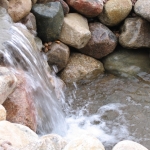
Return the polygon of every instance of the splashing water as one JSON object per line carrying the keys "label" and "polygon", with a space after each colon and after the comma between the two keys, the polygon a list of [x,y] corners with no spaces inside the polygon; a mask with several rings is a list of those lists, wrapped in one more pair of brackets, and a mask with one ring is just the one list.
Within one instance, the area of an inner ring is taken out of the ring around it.
{"label": "splashing water", "polygon": [[0,7],[0,23],[1,25],[0,32],[2,36],[0,38],[0,54],[1,58],[5,64],[6,65],[10,68],[12,72],[17,73],[18,70],[24,70],[24,72],[27,82],[30,87],[30,88],[25,90],[30,93],[33,90],[35,103],[37,109],[38,117],[37,116],[38,126],[38,133],[41,134],[56,133],[62,135],[64,135],[66,131],[66,126],[63,114],[62,110],[61,112],[61,107],[56,96],[54,88],[52,85],[48,76],[52,76],[51,74],[47,75],[48,73],[46,69],[46,61],[37,50],[31,43],[24,35],[19,29],[27,31],[23,25],[19,24],[13,24],[10,18],[7,14],[5,9]]}

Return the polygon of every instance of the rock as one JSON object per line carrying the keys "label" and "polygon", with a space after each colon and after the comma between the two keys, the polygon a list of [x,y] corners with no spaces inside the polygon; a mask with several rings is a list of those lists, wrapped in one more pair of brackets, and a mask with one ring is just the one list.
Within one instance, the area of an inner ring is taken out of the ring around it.
{"label": "rock", "polygon": [[59,1],[61,3],[64,13],[64,15],[68,14],[70,9],[69,8],[69,7],[65,1],[63,0],[56,0],[54,1]]}
{"label": "rock", "polygon": [[30,137],[30,134],[26,132],[27,128],[28,127],[25,127],[25,131],[22,130],[12,123],[11,123],[7,121],[0,121],[0,139],[1,139],[0,141],[1,143],[5,141],[11,143],[12,145],[13,146],[17,148],[22,148],[26,146],[30,143],[35,141],[38,140],[38,136],[30,130],[28,128],[28,131],[32,132],[32,137]]}
{"label": "rock", "polygon": [[1,0],[0,2],[0,6],[6,9],[7,11],[9,3],[8,0]]}
{"label": "rock", "polygon": [[66,45],[60,42],[61,43],[53,43],[51,46],[51,50],[46,53],[48,62],[50,66],[55,65],[57,66],[58,72],[64,68],[67,64],[69,58],[70,52],[69,47]]}
{"label": "rock", "polygon": [[130,48],[133,48],[134,49],[146,47],[144,48],[150,48],[150,41],[149,43],[150,35],[150,23],[147,21],[141,18],[137,17],[133,18],[127,18],[124,23],[123,27],[122,27],[120,36],[119,37],[119,43],[124,47],[132,49]]}
{"label": "rock", "polygon": [[6,120],[6,110],[1,104],[0,106],[0,121],[5,120]]}
{"label": "rock", "polygon": [[90,39],[91,38],[91,34],[89,30],[87,19],[80,15],[76,13],[70,13],[69,15],[68,13],[64,19],[64,21],[62,29],[59,40],[62,41],[62,42],[78,49],[83,48],[87,43]]}
{"label": "rock", "polygon": [[91,80],[92,79],[96,78],[98,75],[103,73],[104,71],[103,64],[99,61],[95,59],[90,57],[83,54],[77,53],[73,53],[70,57],[67,65],[63,71],[61,72],[60,77],[65,83],[82,82],[86,82]]}
{"label": "rock", "polygon": [[32,13],[28,13],[30,14],[28,15],[20,21],[26,26],[29,31],[35,35],[36,35],[36,21],[35,17]]}
{"label": "rock", "polygon": [[34,38],[34,39],[37,46],[38,51],[42,51],[43,44],[42,43],[41,39],[37,37]]}
{"label": "rock", "polygon": [[115,48],[117,44],[117,38],[113,32],[108,28],[102,24],[100,23],[90,23],[89,26],[91,34],[91,38],[90,40],[84,48],[78,50],[84,54],[88,55],[95,58],[99,59],[107,55],[112,52]]}
{"label": "rock", "polygon": [[44,42],[54,41],[58,39],[59,38],[62,26],[64,17],[63,10],[61,5],[60,2],[48,2],[50,3],[42,4],[36,4],[33,6],[32,11],[36,18],[37,25],[37,29],[38,35],[42,40]]}
{"label": "rock", "polygon": [[9,5],[8,12],[11,17],[12,18],[14,22],[18,22],[19,21],[23,18],[29,14],[32,6],[32,4],[31,0],[24,0],[26,1],[22,0],[9,0]]}
{"label": "rock", "polygon": [[25,125],[29,127],[34,131],[36,131],[37,125],[36,119],[35,110],[33,99],[31,95],[32,91],[31,90],[29,94],[29,91],[26,89],[30,88],[28,86],[23,72],[20,71],[20,72],[16,74],[16,76],[18,80],[17,86],[15,90],[7,99],[4,103],[3,105],[5,108],[7,112],[7,117],[6,117],[8,121],[15,123],[17,123]]}
{"label": "rock", "polygon": [[132,4],[131,0],[109,0],[109,2],[108,0],[104,6],[103,12],[99,15],[99,20],[104,24],[109,26],[113,26],[117,25],[128,16],[128,15],[132,9]]}
{"label": "rock", "polygon": [[103,1],[101,0],[91,0],[93,1],[85,0],[66,0],[67,3],[76,10],[80,13],[86,16],[87,17],[95,17],[99,15],[102,11],[103,9]]}
{"label": "rock", "polygon": [[110,73],[113,74],[117,75],[126,76],[124,77],[131,75],[136,76],[140,73],[142,72],[146,72],[149,73],[150,71],[150,67],[149,69],[150,63],[150,61],[148,52],[143,49],[141,50],[135,50],[137,51],[132,50],[128,50],[124,48],[118,47],[114,52],[104,58],[102,62],[103,62],[105,70]]}
{"label": "rock", "polygon": [[26,147],[21,150],[34,150],[32,149],[37,150],[63,150],[64,146],[65,148],[66,142],[61,136],[53,134],[50,134],[43,136],[36,142],[34,142],[30,144]]}
{"label": "rock", "polygon": [[94,137],[89,135],[84,135],[86,136],[82,136],[80,137],[75,139],[68,143],[64,149],[65,150],[105,150],[104,146],[102,144],[98,139]]}
{"label": "rock", "polygon": [[0,66],[0,104],[4,104],[3,103],[11,93],[12,93],[16,86],[17,82],[17,80],[15,76],[8,68]]}
{"label": "rock", "polygon": [[32,5],[34,5],[37,1],[38,0],[32,0]]}
{"label": "rock", "polygon": [[133,7],[137,1],[138,0],[131,0]]}
{"label": "rock", "polygon": [[116,144],[113,148],[113,150],[149,150],[147,148],[138,143],[131,141],[127,140],[123,140],[125,141],[122,141]]}
{"label": "rock", "polygon": [[150,21],[150,9],[149,11],[150,5],[150,1],[148,0],[138,0],[135,4],[134,9],[135,13],[143,18],[144,18],[149,21]]}

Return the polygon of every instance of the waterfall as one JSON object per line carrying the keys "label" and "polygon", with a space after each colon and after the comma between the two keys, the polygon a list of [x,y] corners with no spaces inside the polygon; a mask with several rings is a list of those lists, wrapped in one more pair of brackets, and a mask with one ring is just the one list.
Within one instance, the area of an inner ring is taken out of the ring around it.
{"label": "waterfall", "polygon": [[[0,40],[0,57],[2,61],[3,59],[4,65],[9,66],[10,70],[17,74],[17,70],[24,70],[24,73],[28,84],[29,84],[30,88],[26,89],[28,93],[29,92],[33,91],[34,95],[33,96],[36,108],[37,108],[37,112],[38,132],[39,134],[56,133],[60,135],[64,135],[65,134],[66,126],[65,121],[62,110],[54,89],[48,77],[48,73],[46,67],[46,61],[42,54],[37,50],[36,46],[31,44],[31,42],[27,38],[19,29],[23,30],[27,30],[23,25],[19,24],[14,24],[4,8],[0,7],[0,31],[1,35]],[[53,76],[51,75],[49,74],[49,76]]]}

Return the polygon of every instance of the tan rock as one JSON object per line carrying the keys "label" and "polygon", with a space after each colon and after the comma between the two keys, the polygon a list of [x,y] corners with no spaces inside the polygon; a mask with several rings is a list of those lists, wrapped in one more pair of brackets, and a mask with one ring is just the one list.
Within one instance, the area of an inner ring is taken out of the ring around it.
{"label": "tan rock", "polygon": [[87,135],[83,136],[80,137],[75,139],[68,143],[64,149],[65,150],[105,150],[104,146],[102,144],[97,138]]}
{"label": "tan rock", "polygon": [[70,13],[69,15],[68,13],[64,19],[64,21],[62,29],[59,40],[62,41],[62,42],[78,49],[83,48],[87,43],[90,39],[91,38],[91,34],[89,30],[87,19],[80,15],[76,13]]}
{"label": "tan rock", "polygon": [[91,57],[87,56],[83,54],[77,53],[73,53],[70,57],[67,65],[63,71],[61,72],[60,77],[65,83],[82,82],[86,82],[90,81],[90,80],[95,78],[100,74],[104,72],[103,64],[99,61]]}
{"label": "tan rock", "polygon": [[4,7],[7,11],[9,3],[8,0],[0,0],[0,6]]}
{"label": "tan rock", "polygon": [[1,74],[0,79],[0,104],[4,104],[3,103],[7,98],[9,94],[11,94],[16,86],[17,82],[17,80],[15,76],[8,68],[0,66],[0,76]]}
{"label": "tan rock", "polygon": [[108,0],[104,6],[103,12],[99,15],[99,20],[104,24],[110,26],[114,26],[118,24],[127,17],[130,12],[132,9],[132,4],[131,0],[109,0],[109,2]]}
{"label": "tan rock", "polygon": [[1,104],[0,106],[0,121],[5,120],[6,120],[6,110]]}
{"label": "tan rock", "polygon": [[64,146],[65,148],[66,142],[61,136],[54,134],[49,134],[44,136],[43,136],[37,141],[30,144],[21,150],[63,150]]}
{"label": "tan rock", "polygon": [[32,4],[31,0],[9,0],[9,4],[8,11],[9,15],[10,15],[14,22],[18,22],[19,21],[27,15],[28,15],[31,9],[32,5]]}
{"label": "tan rock", "polygon": [[0,140],[1,138],[0,142],[5,141],[10,142],[12,145],[13,146],[17,148],[21,148],[26,146],[31,142],[35,141],[39,138],[38,137],[35,133],[32,133],[32,138],[30,138],[30,136],[29,132],[33,132],[31,130],[30,131],[28,127],[28,130],[26,126],[24,130],[24,131],[19,128],[12,123],[11,123],[7,121],[0,121]]}
{"label": "tan rock", "polygon": [[123,140],[125,141],[122,141],[116,144],[113,148],[113,150],[149,150],[147,148],[138,143],[131,141],[127,140]]}

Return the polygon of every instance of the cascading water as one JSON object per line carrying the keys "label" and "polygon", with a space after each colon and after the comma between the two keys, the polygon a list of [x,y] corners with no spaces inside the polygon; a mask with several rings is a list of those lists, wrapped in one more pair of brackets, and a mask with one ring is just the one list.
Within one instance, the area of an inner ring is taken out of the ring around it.
{"label": "cascading water", "polygon": [[[33,46],[30,42],[18,28],[22,30],[27,30],[23,25],[19,24],[13,24],[10,18],[7,14],[5,9],[4,8],[0,8],[0,25],[1,23],[0,31],[1,35],[0,40],[0,53],[1,59],[3,59],[4,64],[10,68],[15,74],[18,73],[18,70],[24,70],[24,73],[28,84],[30,88],[25,90],[30,93],[34,93],[34,98],[37,110],[38,133],[41,134],[56,133],[62,135],[64,135],[66,131],[66,126],[64,118],[63,113],[61,110],[61,106],[59,104],[58,99],[49,78],[48,77],[48,73],[46,69],[46,65],[44,62],[46,61]],[[49,76],[53,76],[51,75],[49,74]]]}

